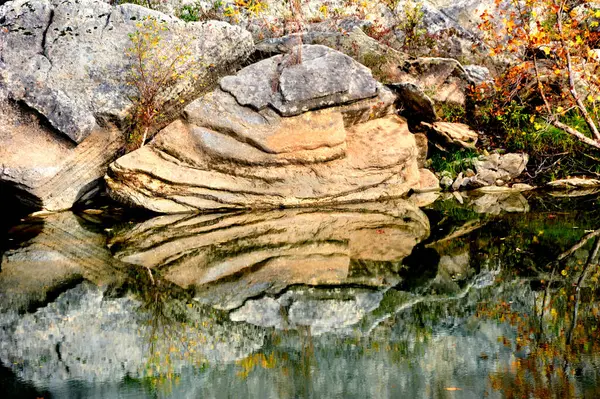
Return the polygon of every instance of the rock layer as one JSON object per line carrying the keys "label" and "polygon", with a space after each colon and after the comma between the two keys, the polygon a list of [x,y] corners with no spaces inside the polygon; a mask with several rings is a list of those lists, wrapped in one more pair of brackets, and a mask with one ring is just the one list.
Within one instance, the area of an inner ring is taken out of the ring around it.
{"label": "rock layer", "polygon": [[[277,56],[263,61],[266,69],[258,69],[261,63],[245,68],[233,77],[226,77],[221,82],[221,88],[205,95],[185,108],[184,119],[175,122],[159,133],[150,144],[119,159],[111,165],[106,181],[112,196],[122,201],[162,213],[231,209],[292,207],[336,203],[358,202],[403,196],[419,184],[418,147],[404,119],[391,115],[395,98],[391,92],[376,83],[366,68],[340,53],[322,46],[302,46],[306,64],[281,66],[282,56]],[[344,60],[339,68],[349,73],[343,82],[335,77],[330,85],[320,86],[317,75],[338,73],[327,60]],[[329,107],[290,116],[281,116],[279,112],[320,108],[325,105]],[[280,78],[272,85],[273,76]]]}

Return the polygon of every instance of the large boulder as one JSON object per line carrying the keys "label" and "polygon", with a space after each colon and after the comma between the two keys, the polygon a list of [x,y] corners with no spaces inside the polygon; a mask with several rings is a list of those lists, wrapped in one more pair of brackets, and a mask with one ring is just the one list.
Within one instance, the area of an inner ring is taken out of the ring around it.
{"label": "large boulder", "polygon": [[181,80],[172,92],[173,97],[184,99],[209,88],[210,83],[230,68],[236,66],[253,51],[253,40],[248,32],[223,22],[186,24],[172,17],[132,4],[113,6],[99,0],[58,1],[52,0],[15,0],[0,6],[0,145],[0,181],[18,189],[30,203],[51,210],[70,208],[75,201],[95,186],[124,143],[123,134],[114,125],[120,126],[131,107],[132,87],[127,85],[126,77],[132,61],[125,53],[131,45],[129,34],[135,31],[140,20],[149,17],[165,21],[169,29],[163,33],[164,47],[184,39],[193,54],[193,66],[188,78]]}
{"label": "large boulder", "polygon": [[[249,208],[270,208],[364,201],[403,196],[419,184],[418,147],[404,119],[391,115],[395,98],[390,91],[377,84],[366,69],[349,57],[322,46],[303,46],[302,53],[307,64],[286,64],[286,56],[277,56],[246,68],[235,76],[222,79],[220,88],[193,102],[185,108],[185,118],[175,122],[160,132],[150,144],[119,159],[112,164],[106,178],[111,195],[121,201],[162,213]],[[339,60],[331,65],[327,60]]]}
{"label": "large boulder", "polygon": [[70,208],[78,199],[92,194],[96,191],[109,163],[113,160],[125,141],[123,133],[116,128],[96,129],[79,146],[47,125],[37,114],[14,103],[0,100],[0,184],[2,195],[17,196],[22,203],[32,207],[50,210],[58,210]]}
{"label": "large boulder", "polygon": [[131,59],[126,56],[126,50],[132,46],[129,35],[137,30],[139,21],[149,17],[165,21],[168,27],[163,36],[164,46],[185,41],[195,61],[188,78],[180,81],[174,95],[197,90],[216,76],[211,65],[222,69],[246,57],[253,49],[253,42],[248,32],[223,22],[213,21],[188,25],[177,19],[136,5],[126,4],[114,7],[100,0],[61,1],[41,0],[18,0],[4,4],[1,9],[0,42],[5,43],[1,50],[0,78],[11,99],[24,102],[45,116],[54,127],[77,143],[81,142],[106,120],[123,119],[131,105],[132,88],[128,86],[125,77],[131,67]]}
{"label": "large boulder", "polygon": [[259,111],[269,106],[284,116],[293,116],[311,110],[377,96],[377,83],[373,78],[370,70],[342,53],[320,45],[312,46],[295,46],[287,54],[275,56],[246,67],[236,75],[223,78],[220,83],[221,89],[233,95],[240,105],[248,106]]}
{"label": "large boulder", "polygon": [[[319,30],[306,32],[301,35],[301,39],[304,44],[323,45],[344,53],[371,69],[374,77],[383,84],[393,83],[398,80],[399,68],[408,59],[408,55],[397,50],[368,36],[359,26],[348,32],[341,32],[337,30]],[[257,44],[257,50],[266,54],[283,52],[285,48],[284,44],[298,34],[264,40]]]}

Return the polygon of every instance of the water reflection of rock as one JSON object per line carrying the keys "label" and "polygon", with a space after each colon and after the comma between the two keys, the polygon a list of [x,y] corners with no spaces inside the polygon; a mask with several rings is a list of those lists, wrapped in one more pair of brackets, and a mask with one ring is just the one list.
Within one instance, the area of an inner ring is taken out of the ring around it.
{"label": "water reflection of rock", "polygon": [[62,293],[49,305],[14,320],[9,324],[5,319],[0,326],[0,358],[5,365],[12,368],[20,378],[33,382],[38,386],[46,386],[52,382],[78,380],[98,383],[120,381],[125,377],[138,378],[149,375],[181,372],[181,368],[208,363],[228,363],[244,357],[263,346],[264,334],[248,325],[223,321],[215,322],[214,318],[201,313],[197,307],[180,304],[173,297],[169,300],[171,306],[180,305],[185,311],[185,323],[176,324],[172,319],[173,330],[156,333],[151,322],[156,315],[144,310],[143,304],[136,298],[130,295],[120,298],[107,297],[106,292],[90,283],[85,282]]}
{"label": "water reflection of rock", "polygon": [[104,235],[83,227],[80,219],[70,211],[45,216],[20,227],[24,229],[35,230],[35,235],[19,247],[5,252],[1,260],[0,273],[0,311],[10,310],[21,311],[44,302],[48,295],[53,296],[55,293],[75,284],[83,279],[87,279],[101,285],[105,285],[117,279],[120,274],[110,253],[106,248],[106,239]]}
{"label": "water reflection of rock", "polygon": [[495,191],[488,188],[485,190],[474,190],[470,192],[462,192],[446,193],[442,199],[445,200],[455,198],[460,204],[464,204],[470,208],[475,212],[481,214],[488,214],[497,215],[504,212],[513,213],[525,213],[530,211],[530,207],[528,202],[521,192],[514,190],[499,188]]}
{"label": "water reflection of rock", "polygon": [[225,309],[234,309],[242,305],[246,299],[266,293],[275,294],[292,285],[357,285],[373,287],[389,287],[399,283],[398,271],[402,260],[412,252],[414,246],[429,235],[429,223],[425,213],[404,200],[384,203],[349,205],[325,209],[301,209],[248,213],[237,213],[191,216],[174,215],[157,217],[118,234],[109,242],[119,260],[158,270],[164,278],[182,287],[194,287],[199,302]]}
{"label": "water reflection of rock", "polygon": [[351,288],[342,289],[301,288],[288,290],[282,295],[276,298],[269,296],[256,299],[250,299],[241,307],[230,314],[231,321],[244,321],[262,327],[273,327],[284,330],[309,327],[312,335],[317,336],[327,332],[350,335],[353,331],[349,327],[358,324],[364,316],[378,307],[384,295],[381,291]]}

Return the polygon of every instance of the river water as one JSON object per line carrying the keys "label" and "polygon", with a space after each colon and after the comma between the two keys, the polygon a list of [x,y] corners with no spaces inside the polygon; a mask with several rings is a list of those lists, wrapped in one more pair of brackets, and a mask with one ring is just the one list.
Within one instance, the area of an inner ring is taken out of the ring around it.
{"label": "river water", "polygon": [[600,266],[600,197],[589,194],[570,199],[559,195],[524,195],[516,193],[459,198],[448,196],[422,209],[405,200],[327,208],[196,215],[142,215],[99,203],[78,211],[14,219],[0,227],[0,385],[3,398],[166,398],[600,398]]}

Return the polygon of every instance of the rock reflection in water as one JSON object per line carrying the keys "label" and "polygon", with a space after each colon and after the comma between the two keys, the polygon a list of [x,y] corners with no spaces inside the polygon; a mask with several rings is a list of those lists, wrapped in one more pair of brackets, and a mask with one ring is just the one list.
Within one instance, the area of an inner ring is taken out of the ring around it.
{"label": "rock reflection in water", "polygon": [[406,201],[392,202],[355,205],[316,210],[312,209],[283,210],[258,213],[241,213],[193,216],[161,216],[118,233],[110,242],[117,258],[123,261],[158,270],[164,278],[184,288],[194,287],[196,299],[203,303],[222,309],[234,309],[242,305],[246,299],[265,293],[275,294],[292,285],[357,285],[373,287],[391,287],[399,282],[398,273],[402,260],[410,254],[414,246],[429,235],[429,221],[423,212]]}
{"label": "rock reflection in water", "polygon": [[[427,210],[429,218],[411,206],[342,207],[326,210],[302,210],[193,216],[174,215],[118,226],[105,246],[105,237],[70,214],[46,220],[28,246],[7,251],[0,275],[1,287],[32,281],[32,287],[42,287],[43,273],[16,273],[14,259],[30,259],[20,269],[41,268],[44,258],[33,256],[32,248],[71,260],[54,266],[75,280],[56,297],[34,296],[35,308],[24,302],[7,302],[13,311],[0,313],[0,360],[18,376],[57,397],[102,395],[146,397],[452,397],[599,397],[600,377],[599,299],[600,215],[596,212],[555,212],[562,208],[547,201],[532,204],[533,213],[485,215],[451,201]],[[87,237],[83,243],[66,238],[59,219],[78,237]]]}
{"label": "rock reflection in water", "polygon": [[106,237],[101,233],[85,228],[81,219],[71,212],[62,212],[31,219],[26,224],[19,226],[21,233],[30,237],[16,248],[10,249],[2,256],[0,270],[0,311],[22,311],[44,302],[47,296],[66,287],[86,279],[100,285],[106,285],[120,278],[121,273],[106,246]]}

